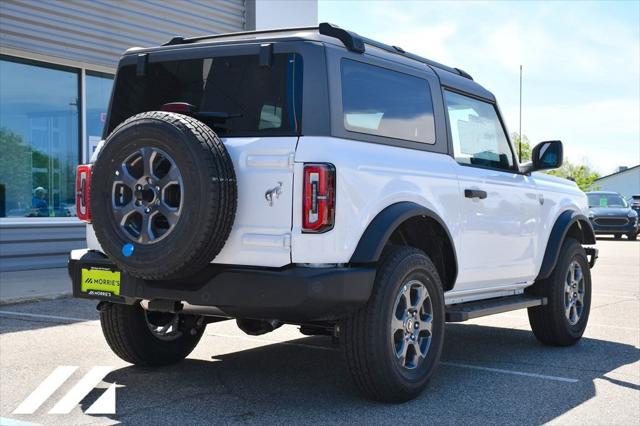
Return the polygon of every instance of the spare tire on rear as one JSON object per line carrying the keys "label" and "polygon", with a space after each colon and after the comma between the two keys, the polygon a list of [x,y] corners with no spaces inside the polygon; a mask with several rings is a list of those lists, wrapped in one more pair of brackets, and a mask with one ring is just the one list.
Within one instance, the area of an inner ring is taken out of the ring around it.
{"label": "spare tire on rear", "polygon": [[177,279],[196,273],[205,267],[222,249],[229,235],[235,216],[237,201],[237,184],[232,162],[224,145],[212,129],[192,117],[169,112],[153,111],[139,114],[127,119],[110,134],[93,167],[90,195],[93,229],[103,250],[122,270],[135,277],[153,280]]}

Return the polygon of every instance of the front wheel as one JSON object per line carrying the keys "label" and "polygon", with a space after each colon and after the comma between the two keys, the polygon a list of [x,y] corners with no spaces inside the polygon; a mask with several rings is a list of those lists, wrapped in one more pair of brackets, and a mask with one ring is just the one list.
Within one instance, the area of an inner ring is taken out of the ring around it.
{"label": "front wheel", "polygon": [[586,327],[590,311],[591,293],[591,279],[589,263],[585,250],[577,240],[568,237],[563,243],[558,261],[551,275],[546,279],[538,281],[529,289],[528,293],[547,298],[547,305],[528,308],[529,321],[533,332],[538,340],[547,345],[564,346],[572,345],[578,342],[582,336]]}
{"label": "front wheel", "polygon": [[114,353],[126,362],[142,366],[162,366],[179,362],[188,356],[196,346],[202,336],[205,327],[200,318],[194,316],[147,311],[138,303],[132,305],[110,304],[101,309],[100,320],[104,336],[108,344]]}
{"label": "front wheel", "polygon": [[628,234],[627,233],[627,238],[632,241],[636,241],[637,239],[638,232],[635,231]]}
{"label": "front wheel", "polygon": [[352,317],[343,322],[342,332],[344,353],[351,376],[362,393],[370,399],[387,402],[402,402],[416,397],[425,388],[439,360],[442,349],[444,333],[444,306],[442,285],[436,268],[423,251],[409,247],[393,247],[383,257],[379,265],[371,297],[365,306]]}
{"label": "front wheel", "polygon": [[614,239],[620,239],[622,238],[622,234],[618,233],[616,234],[614,234]]}

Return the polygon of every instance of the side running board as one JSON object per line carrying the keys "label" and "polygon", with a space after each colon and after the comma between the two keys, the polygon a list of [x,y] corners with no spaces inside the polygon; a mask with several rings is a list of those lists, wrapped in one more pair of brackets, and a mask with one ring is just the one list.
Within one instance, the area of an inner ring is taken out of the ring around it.
{"label": "side running board", "polygon": [[446,307],[445,314],[445,318],[447,322],[462,322],[471,319],[530,307],[543,305],[547,305],[547,299],[543,297],[539,297],[524,295],[511,296],[450,305]]}

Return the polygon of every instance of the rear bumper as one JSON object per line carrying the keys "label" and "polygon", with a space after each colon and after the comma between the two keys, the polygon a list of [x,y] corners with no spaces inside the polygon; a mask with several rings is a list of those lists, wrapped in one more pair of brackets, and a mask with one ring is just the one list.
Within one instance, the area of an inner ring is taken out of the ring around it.
{"label": "rear bumper", "polygon": [[328,268],[312,268],[292,266],[281,268],[267,268],[241,267],[212,264],[196,275],[179,281],[147,281],[121,273],[120,298],[93,296],[80,292],[80,277],[82,267],[95,266],[115,269],[115,265],[103,254],[95,251],[82,250],[72,252],[68,266],[73,288],[74,297],[86,298],[131,304],[141,300],[156,300],[186,302],[192,305],[215,307],[230,317],[265,319],[277,319],[293,322],[335,320],[346,317],[366,303],[370,295],[375,275],[375,268],[332,267]]}

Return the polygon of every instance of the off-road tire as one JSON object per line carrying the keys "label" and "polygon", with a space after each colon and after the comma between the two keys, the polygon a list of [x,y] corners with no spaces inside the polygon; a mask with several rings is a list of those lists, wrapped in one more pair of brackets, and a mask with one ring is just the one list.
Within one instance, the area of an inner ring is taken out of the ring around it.
{"label": "off-road tire", "polygon": [[627,236],[628,240],[635,241],[637,240],[637,237],[638,233],[636,232],[631,232],[627,234]]}
{"label": "off-road tire", "polygon": [[125,361],[138,366],[158,367],[172,364],[182,361],[191,353],[203,335],[204,327],[197,329],[195,335],[186,330],[178,337],[172,340],[162,340],[153,335],[147,324],[143,308],[137,303],[133,305],[111,304],[103,308],[100,313],[100,320],[103,334],[109,346],[116,355]]}
{"label": "off-road tire", "polygon": [[620,239],[622,238],[622,234],[618,233],[616,234],[614,234],[614,239]]}
{"label": "off-road tire", "polygon": [[[385,402],[402,402],[414,398],[422,392],[433,373],[441,354],[444,335],[444,302],[442,284],[437,270],[427,255],[419,249],[399,246],[386,251],[379,263],[371,296],[366,305],[351,317],[342,322],[340,335],[348,369],[357,387],[369,399]],[[432,300],[433,317],[431,345],[424,360],[415,370],[404,370],[397,364],[392,346],[389,324],[397,295],[401,288],[411,279],[419,279],[425,284]]]}
{"label": "off-road tire", "polygon": [[[538,281],[528,289],[527,293],[537,296],[547,297],[547,305],[528,308],[528,314],[530,325],[535,336],[542,344],[557,346],[568,346],[573,345],[579,341],[583,334],[587,324],[590,310],[591,294],[591,279],[589,263],[585,250],[579,242],[572,238],[567,238],[563,243],[556,266],[548,278]],[[565,282],[569,268],[574,260],[580,265],[584,279],[584,307],[577,324],[571,325],[565,314]]]}
{"label": "off-road tire", "polygon": [[[160,111],[153,111],[135,115],[118,126],[109,136],[93,167],[90,195],[94,231],[103,250],[120,269],[135,277],[152,280],[165,280],[185,277],[199,272],[221,251],[230,233],[234,221],[237,204],[237,183],[232,161],[224,145],[212,129],[190,116]],[[164,238],[151,244],[139,244],[128,237],[116,218],[112,204],[112,190],[115,172],[128,157],[145,147],[162,150],[172,157],[181,174],[184,188],[181,193],[182,205],[175,228]],[[122,248],[129,243],[133,246],[133,253],[127,256]]]}

